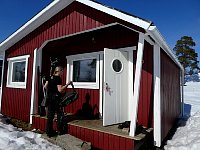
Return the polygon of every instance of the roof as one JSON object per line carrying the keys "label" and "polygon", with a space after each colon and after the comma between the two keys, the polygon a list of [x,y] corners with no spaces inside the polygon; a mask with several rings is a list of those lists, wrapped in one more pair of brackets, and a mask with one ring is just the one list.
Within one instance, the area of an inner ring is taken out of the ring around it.
{"label": "roof", "polygon": [[179,66],[182,69],[181,65],[175,57],[171,50],[157,28],[157,27],[152,24],[152,22],[123,12],[103,5],[99,3],[89,0],[55,0],[51,3],[36,15],[17,30],[1,43],[0,44],[0,53],[1,53],[9,48],[19,41],[24,37],[33,31],[45,22],[72,3],[72,2],[76,1],[90,7],[120,19],[140,27],[144,29],[150,36],[152,36],[157,43],[160,43],[160,45],[165,51]]}

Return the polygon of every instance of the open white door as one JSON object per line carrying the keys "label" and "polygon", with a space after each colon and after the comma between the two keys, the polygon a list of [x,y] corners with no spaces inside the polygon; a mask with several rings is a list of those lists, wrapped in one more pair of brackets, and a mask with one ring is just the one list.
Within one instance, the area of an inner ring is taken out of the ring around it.
{"label": "open white door", "polygon": [[103,112],[103,124],[104,126],[114,124],[121,123],[128,120],[128,113],[129,115],[128,106],[128,101],[129,103],[128,94],[128,52],[124,51],[120,51],[119,49],[109,49],[105,48],[104,51],[104,91]]}

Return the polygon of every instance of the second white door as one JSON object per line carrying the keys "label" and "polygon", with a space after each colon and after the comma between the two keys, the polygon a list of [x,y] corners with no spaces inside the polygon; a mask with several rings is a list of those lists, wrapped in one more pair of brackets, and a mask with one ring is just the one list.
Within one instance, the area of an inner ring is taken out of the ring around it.
{"label": "second white door", "polygon": [[104,126],[109,125],[120,123],[121,123],[128,120],[128,52],[119,50],[120,49],[109,49],[105,48],[104,51],[104,90],[103,111],[103,124]]}

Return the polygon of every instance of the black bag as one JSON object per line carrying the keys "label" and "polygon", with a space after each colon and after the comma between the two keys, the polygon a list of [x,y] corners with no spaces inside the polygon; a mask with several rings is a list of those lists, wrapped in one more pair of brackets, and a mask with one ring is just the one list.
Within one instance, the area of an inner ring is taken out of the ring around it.
{"label": "black bag", "polygon": [[67,106],[69,104],[74,101],[78,99],[78,93],[75,91],[74,86],[71,82],[72,89],[73,87],[73,92],[66,92],[61,98],[61,102],[58,104],[62,107]]}
{"label": "black bag", "polygon": [[59,105],[63,107],[66,106],[77,99],[78,99],[78,93],[76,92],[67,92],[64,94],[65,95],[61,97],[61,101]]}

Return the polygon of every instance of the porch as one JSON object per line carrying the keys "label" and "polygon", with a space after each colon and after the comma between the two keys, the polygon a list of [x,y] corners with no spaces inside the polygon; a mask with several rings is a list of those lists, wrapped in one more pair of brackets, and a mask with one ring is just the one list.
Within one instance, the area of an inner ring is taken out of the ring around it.
{"label": "porch", "polygon": [[[69,115],[67,120],[65,120],[67,124],[66,127],[66,134],[69,134],[84,141],[92,143],[91,144],[93,149],[97,149],[118,150],[137,150],[146,147],[146,148],[152,146],[152,128],[144,128],[144,130],[138,133],[133,137],[129,136],[128,128],[119,129],[118,126],[119,124],[114,125],[110,126],[103,126],[102,119],[89,120],[79,119],[75,116]],[[34,115],[33,117],[33,121],[32,128],[39,129],[43,131],[45,131],[45,130],[47,119],[46,117],[41,117],[38,115]],[[54,121],[54,127],[56,130],[56,121]]]}
{"label": "porch", "polygon": [[[122,122],[125,120],[132,120],[131,111],[126,111],[134,109],[135,106],[132,102],[133,80],[134,75],[133,74],[134,63],[132,59],[133,55],[133,49],[130,51],[123,51],[123,56],[121,53],[121,49],[119,55],[123,57],[125,62],[123,66],[129,66],[131,69],[123,67],[126,76],[120,79],[128,79],[128,75],[132,78],[129,84],[128,82],[123,82],[126,86],[111,86],[114,87],[124,87],[118,90],[125,94],[125,96],[118,96],[110,93],[114,93],[113,91],[109,91],[109,86],[107,92],[104,92],[103,82],[108,81],[102,77],[106,78],[102,67],[107,64],[103,60],[103,53],[104,48],[113,49],[128,47],[132,47],[138,44],[139,33],[127,27],[117,23],[112,24],[83,32],[47,41],[38,50],[38,52],[42,52],[42,62],[39,73],[43,75],[47,74],[48,76],[50,66],[46,63],[51,56],[59,58],[62,64],[67,64],[64,67],[64,74],[62,80],[64,82],[74,79],[72,77],[73,71],[68,69],[73,68],[73,60],[83,60],[83,58],[71,59],[77,55],[84,55],[84,59],[90,59],[92,58],[96,60],[96,79],[94,83],[99,86],[93,87],[78,87],[75,85],[76,90],[79,94],[79,99],[65,107],[66,112],[74,114],[80,112],[83,108],[84,103],[87,103],[90,109],[86,109],[87,116],[91,111],[93,115],[99,114],[104,117],[104,125],[110,124],[114,124],[118,122]],[[147,129],[147,132],[137,134],[133,137],[129,136],[128,129],[118,129],[118,125],[107,126],[103,126],[103,120],[100,119],[96,120],[86,120],[77,118],[66,122],[66,132],[84,141],[91,142],[93,147],[99,149],[120,149],[129,150],[138,149],[142,146],[145,145],[146,139],[152,133],[152,129]],[[47,122],[46,117],[42,117],[35,115],[31,116],[32,122],[32,127],[38,129],[45,131],[46,123]],[[36,102],[38,109],[42,99],[41,82],[40,76],[38,76],[39,81],[38,84],[38,96]],[[115,96],[108,104],[103,95],[105,93],[119,97],[123,97],[123,103],[121,98],[117,103],[115,100]],[[119,112],[124,112],[125,115],[121,117],[123,121],[116,118],[117,122],[108,122],[114,120],[115,116],[119,117]],[[121,106],[119,103],[124,104],[123,111],[115,111],[116,108],[121,110]],[[39,114],[36,107],[36,111],[30,114]],[[111,109],[111,107],[115,102],[117,106]],[[111,111],[113,111],[114,117],[109,115]],[[102,53],[95,56],[93,56],[94,53]],[[107,71],[107,75],[114,77]],[[128,86],[126,85],[130,85],[131,88],[123,88]],[[85,54],[91,55],[86,57]],[[128,101],[125,103],[124,98]],[[133,71],[130,74],[129,70]],[[71,90],[69,87],[67,91]],[[56,122],[54,126],[56,129]],[[59,53],[59,56],[55,55]],[[121,57],[117,59],[121,60]],[[129,110],[128,107],[132,107]],[[104,55],[105,56],[111,56],[109,55]],[[130,93],[127,92],[129,89]]]}

